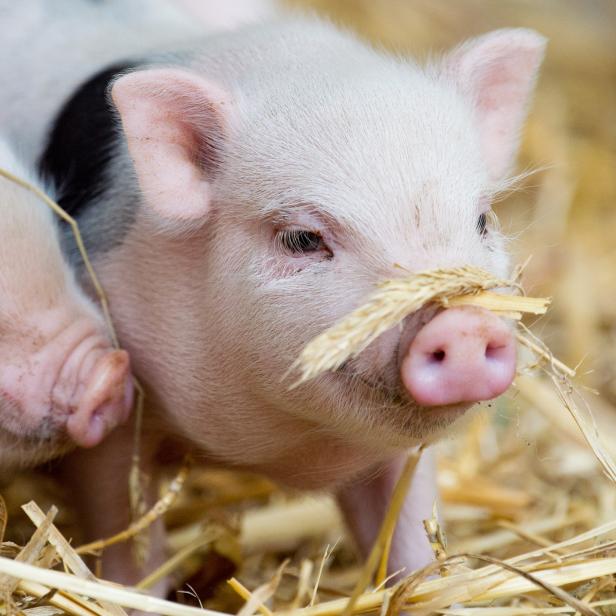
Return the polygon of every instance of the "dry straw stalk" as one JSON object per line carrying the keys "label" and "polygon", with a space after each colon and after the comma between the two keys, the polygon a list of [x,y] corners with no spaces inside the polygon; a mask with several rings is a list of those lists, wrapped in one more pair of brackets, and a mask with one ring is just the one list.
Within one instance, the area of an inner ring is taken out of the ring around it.
{"label": "dry straw stalk", "polygon": [[380,283],[375,293],[360,307],[308,344],[291,368],[300,370],[300,377],[294,386],[300,385],[325,371],[338,369],[346,360],[355,357],[380,335],[398,324],[407,316],[429,304],[437,304],[443,306],[476,305],[517,318],[521,313],[543,314],[547,309],[550,300],[486,293],[490,289],[505,288],[521,290],[520,284],[513,280],[503,280],[477,267],[467,266],[458,268],[429,270]]}

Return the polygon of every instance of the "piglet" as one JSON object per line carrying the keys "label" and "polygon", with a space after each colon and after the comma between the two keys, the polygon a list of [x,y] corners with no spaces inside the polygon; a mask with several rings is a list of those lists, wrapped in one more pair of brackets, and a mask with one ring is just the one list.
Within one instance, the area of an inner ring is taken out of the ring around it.
{"label": "piglet", "polygon": [[[362,551],[369,551],[386,508],[406,450],[439,438],[472,404],[505,392],[515,372],[515,344],[507,324],[480,309],[422,310],[381,336],[356,359],[291,391],[282,377],[309,341],[365,301],[379,281],[410,271],[471,264],[505,277],[509,266],[505,240],[487,216],[494,196],[507,182],[546,41],[527,29],[501,29],[471,40],[424,67],[371,48],[356,37],[314,17],[283,17],[210,36],[185,37],[175,54],[153,44],[160,31],[140,38],[138,2],[81,3],[58,0],[53,7],[71,5],[70,18],[57,13],[26,21],[24,3],[6,2],[10,23],[22,23],[18,37],[36,41],[36,47],[17,47],[0,35],[0,51],[25,65],[0,67],[10,88],[14,72],[27,76],[12,105],[0,107],[14,131],[29,139],[31,159],[59,189],[58,199],[79,219],[111,304],[120,339],[148,393],[140,451],[145,470],[156,477],[159,449],[193,450],[203,462],[259,472],[299,489],[328,489],[337,494]],[[94,537],[110,534],[129,524],[126,478],[131,462],[133,435],[124,429],[114,431],[101,447],[76,452],[68,467],[87,531]],[[431,515],[436,492],[431,455],[426,452],[405,503],[391,550],[390,571],[411,571],[430,562],[432,555],[421,521]],[[105,552],[104,575],[130,583],[142,575],[123,545]],[[163,528],[154,524],[150,568],[163,559]],[[22,93],[45,110],[29,123],[30,107],[16,104]],[[32,0],[43,12],[51,10],[47,0]],[[152,20],[161,2],[156,0],[147,16]],[[50,29],[63,36],[47,40]]]}
{"label": "piglet", "polygon": [[[110,430],[126,420],[131,408],[132,390],[127,352],[113,349],[99,311],[78,287],[74,276],[61,252],[54,214],[38,196],[0,176],[0,479],[15,469],[36,464],[58,455],[75,446],[91,447],[99,443]],[[0,167],[36,184],[35,179],[17,159],[6,142],[0,139]]]}

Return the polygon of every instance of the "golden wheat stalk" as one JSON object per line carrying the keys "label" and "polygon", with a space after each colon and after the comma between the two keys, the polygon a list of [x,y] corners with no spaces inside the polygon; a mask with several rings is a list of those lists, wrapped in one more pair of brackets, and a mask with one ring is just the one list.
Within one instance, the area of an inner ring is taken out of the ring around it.
{"label": "golden wheat stalk", "polygon": [[360,307],[309,343],[291,368],[300,370],[300,377],[291,387],[295,387],[317,376],[325,371],[338,369],[347,359],[355,357],[380,335],[403,320],[408,315],[428,304],[434,303],[444,306],[475,305],[516,318],[522,313],[543,314],[547,309],[550,299],[485,293],[496,288],[511,288],[521,291],[520,285],[514,280],[503,280],[477,267],[466,266],[452,269],[438,269],[420,272],[406,277],[385,281],[379,284],[375,293]]}

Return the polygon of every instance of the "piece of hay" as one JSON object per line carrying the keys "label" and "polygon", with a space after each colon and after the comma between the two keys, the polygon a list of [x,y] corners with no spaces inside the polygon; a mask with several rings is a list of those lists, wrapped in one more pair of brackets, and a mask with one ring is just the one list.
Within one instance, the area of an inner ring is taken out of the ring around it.
{"label": "piece of hay", "polygon": [[458,268],[423,271],[406,277],[385,281],[379,284],[376,291],[365,303],[335,325],[309,343],[292,366],[291,370],[300,369],[300,378],[293,384],[294,388],[326,371],[338,369],[346,360],[355,357],[380,335],[403,320],[408,315],[431,303],[447,307],[451,305],[479,305],[508,315],[527,312],[534,314],[544,314],[550,300],[545,298],[538,299],[521,296],[490,294],[479,295],[495,288],[511,288],[522,291],[517,280],[503,280],[477,267],[467,266]]}
{"label": "piece of hay", "polygon": [[20,581],[19,586],[23,588],[31,583],[44,586],[47,593],[52,588],[61,589],[63,594],[73,593],[131,608],[138,609],[166,616],[224,616],[219,612],[181,605],[140,593],[128,588],[106,582],[84,580],[74,575],[42,568],[19,562],[0,556],[0,573],[5,574]]}
{"label": "piece of hay", "polygon": [[[54,525],[50,521],[46,535],[46,539],[53,548],[67,569],[79,578],[94,581],[96,581],[96,578],[75,550]],[[47,524],[47,518],[43,512],[34,501],[30,501],[21,508],[39,530]],[[101,606],[112,616],[126,616],[126,612],[120,607],[105,601],[101,601]],[[50,513],[54,511],[55,508],[51,508]]]}

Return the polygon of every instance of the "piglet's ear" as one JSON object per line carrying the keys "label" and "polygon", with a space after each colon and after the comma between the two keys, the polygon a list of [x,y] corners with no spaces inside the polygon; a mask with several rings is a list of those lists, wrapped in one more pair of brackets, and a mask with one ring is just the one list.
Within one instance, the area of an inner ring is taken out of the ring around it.
{"label": "piglet's ear", "polygon": [[535,31],[527,29],[501,29],[470,40],[450,53],[446,61],[446,70],[454,79],[462,91],[471,97],[475,105],[483,152],[491,179],[498,181],[508,172],[518,148],[519,136],[525,117],[547,41]]}
{"label": "piglet's ear", "polygon": [[150,69],[127,74],[119,78],[112,86],[111,95],[119,113],[126,138],[129,152],[133,160],[140,187],[149,206],[166,221],[189,225],[203,221],[209,210],[211,199],[210,181],[217,164],[217,146],[223,137],[228,99],[226,93],[219,87],[187,71],[175,69]]}

